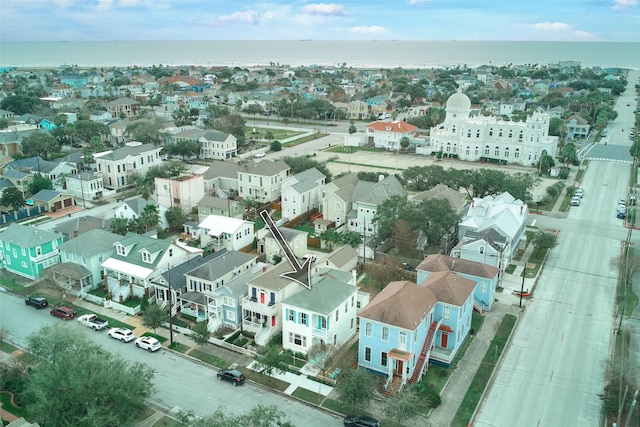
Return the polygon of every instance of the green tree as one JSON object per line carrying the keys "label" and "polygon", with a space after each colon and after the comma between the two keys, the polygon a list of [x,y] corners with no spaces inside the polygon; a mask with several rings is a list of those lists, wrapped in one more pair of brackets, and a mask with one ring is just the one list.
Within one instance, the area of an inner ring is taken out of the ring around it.
{"label": "green tree", "polygon": [[271,142],[270,146],[270,150],[275,152],[283,150],[282,149],[281,141],[275,140]]}
{"label": "green tree", "polygon": [[410,143],[410,139],[408,137],[404,136],[405,137],[402,137],[400,141],[400,145],[403,150],[405,150],[409,147]]}
{"label": "green tree", "polygon": [[155,181],[153,176],[147,175],[141,176],[139,175],[134,178],[135,185],[137,190],[142,198],[146,201],[150,199],[153,194],[155,190]]}
{"label": "green tree", "polygon": [[43,104],[38,97],[25,95],[19,94],[21,95],[11,95],[4,98],[0,103],[0,109],[7,110],[13,112],[16,116],[35,112],[44,105]]}
{"label": "green tree", "polygon": [[147,203],[144,207],[139,217],[140,222],[145,231],[144,232],[155,229],[158,227],[160,220],[160,215],[158,205],[155,203]]}
{"label": "green tree", "polygon": [[383,407],[383,412],[385,416],[399,424],[403,424],[417,417],[420,413],[422,409],[422,400],[413,387],[409,387],[397,396],[386,401]]}
{"label": "green tree", "polygon": [[33,177],[32,181],[29,185],[28,189],[31,194],[35,194],[44,189],[49,190],[53,190],[53,184],[51,180],[38,173],[36,173]]}
{"label": "green tree", "polygon": [[296,157],[285,157],[281,159],[291,168],[291,175],[294,175],[298,173],[315,167],[317,169],[326,176],[326,182],[330,182],[332,177],[331,173],[327,167],[326,163],[321,163],[313,159],[306,156],[300,156]]}
{"label": "green tree", "polygon": [[532,243],[534,246],[536,251],[539,252],[549,249],[553,248],[558,243],[554,234],[546,231],[539,231],[534,234],[532,239]]}
{"label": "green tree", "polygon": [[209,339],[211,335],[208,329],[207,321],[201,321],[203,322],[198,322],[191,328],[191,332],[190,336],[196,344],[202,347],[209,342]]}
{"label": "green tree", "polygon": [[276,426],[283,427],[295,427],[286,418],[286,414],[275,406],[257,405],[245,414],[233,414],[227,411],[223,408],[218,408],[213,414],[206,416],[197,416],[191,411],[180,411],[178,414],[178,419],[183,425],[187,425],[191,427],[234,427],[238,426],[249,427],[272,427]]}
{"label": "green tree", "polygon": [[550,136],[557,136],[563,138],[566,134],[566,125],[564,121],[560,118],[555,117],[550,119],[549,124],[549,130],[548,132]]}
{"label": "green tree", "polygon": [[22,139],[21,143],[22,151],[25,157],[31,157],[40,156],[46,159],[50,159],[52,154],[60,153],[60,147],[56,139],[46,132],[37,132],[29,135]]}
{"label": "green tree", "polygon": [[162,129],[166,128],[167,124],[162,118],[155,118],[151,120],[147,119],[140,119],[126,126],[125,133],[131,140],[138,141],[144,143],[152,143],[156,145],[162,145],[166,137],[166,136]]}
{"label": "green tree", "polygon": [[378,236],[381,240],[385,240],[391,236],[397,220],[403,218],[405,214],[413,208],[409,203],[405,197],[399,195],[395,195],[386,200],[379,206],[373,219],[373,221],[376,227]]}
{"label": "green tree", "polygon": [[20,208],[24,206],[25,201],[22,192],[15,187],[7,187],[2,193],[0,200],[0,205],[7,207],[11,207],[15,211],[19,210]]}
{"label": "green tree", "polygon": [[116,234],[123,235],[123,236],[127,234],[129,227],[129,220],[126,218],[114,218],[111,223],[111,231]]}
{"label": "green tree", "polygon": [[269,377],[273,377],[273,375],[286,372],[286,365],[283,354],[281,353],[279,348],[275,346],[268,346],[263,354],[256,354],[255,359],[258,370]]}
{"label": "green tree", "polygon": [[31,368],[24,394],[24,402],[31,418],[42,425],[61,426],[65,425],[88,426],[127,425],[133,423],[146,408],[145,399],[151,396],[154,389],[152,384],[153,370],[145,364],[126,362],[121,356],[105,350],[69,325],[61,323],[44,327],[29,337],[29,349],[31,354],[42,360]]}
{"label": "green tree", "polygon": [[189,110],[182,107],[177,109],[172,112],[172,117],[176,126],[180,127],[181,126],[189,125],[193,124],[194,120]]}
{"label": "green tree", "polygon": [[555,162],[552,156],[548,155],[543,155],[539,161],[538,160],[537,166],[540,173],[541,174],[549,175],[552,167],[555,166]]}
{"label": "green tree", "polygon": [[109,128],[105,124],[99,123],[94,122],[86,120],[80,120],[74,123],[75,135],[83,141],[87,143],[91,143],[93,137],[99,137],[100,140],[108,138],[110,134]]}
{"label": "green tree", "polygon": [[150,304],[147,308],[142,315],[142,322],[144,326],[153,329],[154,333],[156,332],[157,328],[162,326],[166,322],[168,321],[168,313],[164,310],[157,304]]}
{"label": "green tree", "polygon": [[335,389],[339,397],[340,402],[346,407],[349,412],[361,412],[365,410],[375,395],[375,384],[371,375],[363,368],[351,369],[345,374],[337,385]]}
{"label": "green tree", "polygon": [[560,161],[566,166],[573,164],[578,161],[577,147],[573,142],[569,142],[562,147],[560,151]]}
{"label": "green tree", "polygon": [[174,230],[182,230],[182,226],[187,220],[187,216],[179,206],[173,206],[166,210],[165,216],[170,228]]}

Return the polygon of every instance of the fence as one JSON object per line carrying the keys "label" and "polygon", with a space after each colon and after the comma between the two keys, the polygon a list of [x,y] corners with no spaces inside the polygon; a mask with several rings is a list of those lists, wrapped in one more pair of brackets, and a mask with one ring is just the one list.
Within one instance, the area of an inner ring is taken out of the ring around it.
{"label": "fence", "polygon": [[106,300],[105,298],[93,295],[85,292],[81,292],[78,296],[82,299],[102,306],[106,306],[105,302]]}
{"label": "fence", "polygon": [[42,215],[46,210],[43,205],[37,205],[39,206],[21,208],[19,211],[14,211],[10,213],[5,213],[0,215],[0,226],[4,225],[8,225],[14,222],[36,217]]}
{"label": "fence", "polygon": [[[243,348],[219,339],[212,337],[209,338],[209,343],[226,349],[232,351],[254,357],[257,353],[252,350]],[[191,330],[187,328],[181,327],[174,324],[172,326],[174,332],[177,332],[187,336],[191,336]],[[169,322],[164,322],[162,326],[169,329]]]}
{"label": "fence", "polygon": [[104,304],[105,307],[113,309],[113,310],[122,312],[130,315],[134,315],[138,314],[141,310],[139,305],[135,307],[129,307],[111,300],[106,300]]}

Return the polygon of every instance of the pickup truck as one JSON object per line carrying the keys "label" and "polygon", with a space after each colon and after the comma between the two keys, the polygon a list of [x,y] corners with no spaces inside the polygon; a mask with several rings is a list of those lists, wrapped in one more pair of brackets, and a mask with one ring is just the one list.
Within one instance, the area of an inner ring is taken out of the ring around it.
{"label": "pickup truck", "polygon": [[78,317],[78,321],[82,324],[95,330],[95,331],[99,331],[104,329],[108,327],[108,321],[100,318],[94,314],[86,314]]}

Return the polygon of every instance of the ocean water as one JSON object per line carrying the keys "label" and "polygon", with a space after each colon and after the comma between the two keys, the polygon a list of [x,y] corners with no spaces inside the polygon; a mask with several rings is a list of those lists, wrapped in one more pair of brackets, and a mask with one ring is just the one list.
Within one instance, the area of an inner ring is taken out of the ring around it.
{"label": "ocean water", "polygon": [[511,64],[547,64],[565,60],[579,61],[585,67],[595,66],[640,69],[640,43],[586,42],[434,41],[330,41],[300,40],[296,41],[117,41],[95,42],[22,42],[0,43],[0,66],[29,67],[55,67],[65,64],[86,67],[169,65],[233,66],[248,67],[275,64],[297,66],[321,65],[326,66],[345,65],[356,68],[422,68],[466,65],[471,67],[487,64],[500,66]]}

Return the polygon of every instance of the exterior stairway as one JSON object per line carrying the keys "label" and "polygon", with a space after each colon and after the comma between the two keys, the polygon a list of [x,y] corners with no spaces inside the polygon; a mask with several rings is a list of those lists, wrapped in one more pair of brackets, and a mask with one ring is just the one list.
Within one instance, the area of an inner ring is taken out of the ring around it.
{"label": "exterior stairway", "polygon": [[402,385],[402,377],[394,374],[391,381],[387,386],[384,392],[384,395],[391,398],[396,397],[399,393],[401,389]]}
{"label": "exterior stairway", "polygon": [[430,326],[426,339],[421,352],[418,359],[412,376],[410,380],[413,384],[420,380],[422,375],[425,362],[428,358],[438,326],[442,323],[434,321]]}
{"label": "exterior stairway", "polygon": [[482,305],[478,300],[474,298],[473,305],[474,309],[480,313],[481,314],[485,313]]}

